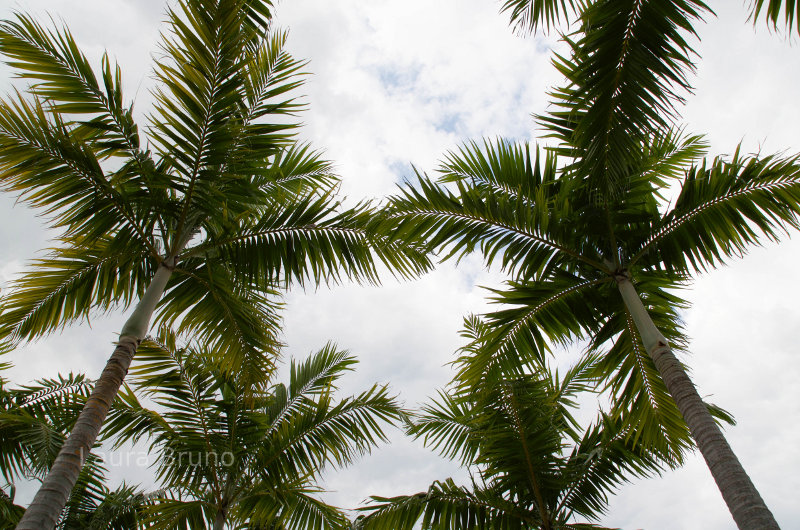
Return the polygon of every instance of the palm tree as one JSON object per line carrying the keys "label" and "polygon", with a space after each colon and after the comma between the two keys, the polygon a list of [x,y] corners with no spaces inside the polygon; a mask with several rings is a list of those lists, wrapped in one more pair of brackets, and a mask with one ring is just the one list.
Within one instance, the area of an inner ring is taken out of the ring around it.
{"label": "palm tree", "polygon": [[[800,210],[800,166],[797,158],[746,156],[736,151],[732,157],[699,161],[707,151],[703,140],[674,128],[674,117],[693,66],[687,34],[706,8],[701,2],[658,0],[627,2],[604,0],[590,3],[580,15],[580,30],[566,39],[570,54],[556,57],[554,64],[567,78],[567,86],[553,91],[553,109],[538,121],[557,144],[546,152],[502,140],[467,144],[444,160],[439,184],[421,175],[418,186],[404,188],[382,221],[398,237],[419,239],[435,250],[447,249],[446,258],[480,249],[488,263],[498,263],[512,277],[504,289],[494,292],[495,301],[507,305],[488,317],[496,335],[478,354],[461,357],[459,378],[467,388],[490,378],[497,371],[521,370],[526,363],[542,364],[547,349],[586,340],[590,350],[606,354],[597,368],[613,398],[615,413],[627,415],[647,444],[668,444],[678,462],[681,451],[690,447],[689,432],[702,453],[739,528],[778,528],[773,518],[672,350],[686,347],[679,312],[686,304],[677,291],[697,272],[710,269],[765,239],[777,239],[785,230],[797,227]],[[536,352],[521,359],[520,352]]]}
{"label": "palm tree", "polygon": [[[373,505],[361,509],[370,513],[357,521],[364,530],[410,530],[420,524],[425,530],[500,529],[565,529],[600,528],[587,523],[575,523],[576,518],[595,519],[606,510],[609,493],[632,476],[645,476],[660,472],[661,468],[657,455],[648,452],[622,429],[622,422],[602,415],[595,424],[582,431],[570,412],[578,393],[586,390],[591,382],[591,363],[594,359],[588,358],[560,376],[556,373],[542,372],[497,378],[477,393],[442,392],[433,404],[426,406],[410,431],[447,457],[459,459],[472,475],[471,487],[458,486],[452,479],[434,482],[426,492],[389,498],[373,497]],[[469,323],[482,341],[488,330],[484,323],[474,320]]]}
{"label": "palm tree", "polygon": [[182,0],[168,10],[168,24],[155,67],[155,107],[143,136],[122,96],[120,70],[106,57],[97,76],[67,29],[48,30],[24,15],[0,24],[0,52],[30,85],[27,98],[18,92],[0,103],[0,185],[34,207],[41,208],[61,235],[50,255],[37,261],[1,301],[0,338],[15,343],[46,334],[98,310],[134,307],[117,340],[115,349],[53,469],[25,515],[19,528],[52,528],[70,492],[153,315],[158,323],[179,324],[224,352],[231,369],[246,365],[255,381],[271,371],[276,341],[276,290],[292,282],[377,281],[375,256],[397,274],[408,276],[428,269],[427,259],[417,248],[401,246],[369,232],[365,226],[373,211],[367,203],[345,210],[335,198],[337,183],[328,164],[309,148],[293,141],[293,116],[301,107],[290,94],[301,84],[302,65],[284,51],[285,34],[270,28],[270,0]]}
{"label": "palm tree", "polygon": [[[562,22],[568,22],[572,20],[588,6],[592,0],[504,0],[501,8],[501,12],[508,12],[515,27],[522,32],[534,32],[542,25],[548,30]],[[800,4],[794,0],[750,0],[750,16],[755,24],[762,12],[765,20],[775,30],[785,27],[789,33],[795,29],[800,33],[800,24],[795,25],[796,21],[800,22]]]}
{"label": "palm tree", "polygon": [[[0,378],[0,473],[8,484],[8,492],[0,490],[0,529],[13,529],[17,524],[26,509],[13,503],[18,481],[40,480],[46,475],[67,435],[73,426],[91,389],[91,382],[81,375],[72,375],[40,380],[31,385],[14,388],[8,387],[8,381]],[[90,453],[57,523],[58,530],[93,528],[111,528],[123,530],[137,529],[138,513],[146,499],[144,494],[124,484],[112,492],[105,484],[105,469],[97,455]]]}
{"label": "palm tree", "polygon": [[351,355],[329,344],[300,363],[291,362],[288,384],[278,383],[272,377],[255,383],[244,371],[226,371],[220,355],[204,346],[180,346],[175,334],[163,329],[157,339],[147,339],[140,347],[130,375],[139,394],[151,399],[156,408],[146,408],[129,388],[121,393],[107,424],[107,432],[119,444],[129,441],[149,440],[151,449],[160,453],[155,465],[164,494],[148,508],[146,523],[154,528],[238,528],[315,529],[344,528],[348,521],[343,513],[318,498],[317,477],[328,466],[345,466],[385,439],[381,423],[399,421],[404,415],[385,385],[376,385],[355,396],[336,398],[337,380],[357,363]]}

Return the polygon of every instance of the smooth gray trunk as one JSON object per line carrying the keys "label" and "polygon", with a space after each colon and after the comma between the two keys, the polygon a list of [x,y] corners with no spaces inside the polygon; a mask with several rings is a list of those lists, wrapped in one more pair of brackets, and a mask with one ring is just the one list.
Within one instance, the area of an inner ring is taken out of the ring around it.
{"label": "smooth gray trunk", "polygon": [[213,526],[213,530],[224,530],[226,515],[223,510],[218,510],[215,519]]}
{"label": "smooth gray trunk", "polygon": [[744,530],[760,530],[779,529],[778,524],[749,477],[738,460],[680,362],[673,354],[667,341],[655,326],[633,285],[626,276],[617,276],[617,284],[625,304],[633,319],[647,351],[653,360],[670,393],[688,426],[695,441],[708,466],[715,481],[739,529]]}
{"label": "smooth gray trunk", "polygon": [[66,504],[87,457],[96,440],[108,411],[116,396],[140,342],[146,335],[151,317],[171,275],[173,260],[169,264],[161,263],[144,294],[123,327],[116,347],[94,387],[69,436],[62,447],[52,467],[18,525],[16,530],[50,530],[54,528]]}

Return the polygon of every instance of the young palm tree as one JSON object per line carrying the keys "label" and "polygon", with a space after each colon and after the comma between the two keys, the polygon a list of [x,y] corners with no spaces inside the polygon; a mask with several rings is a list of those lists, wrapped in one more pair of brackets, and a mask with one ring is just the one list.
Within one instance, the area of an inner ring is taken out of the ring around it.
{"label": "young palm tree", "polygon": [[[0,473],[7,482],[9,491],[0,490],[0,529],[14,529],[26,509],[14,503],[15,485],[21,480],[41,480],[46,474],[56,457],[67,435],[73,426],[91,389],[91,383],[83,375],[38,380],[35,384],[14,388],[9,387],[7,381],[0,378]],[[59,516],[57,528],[63,530],[90,528],[111,528],[123,530],[137,529],[138,513],[146,499],[145,495],[124,485],[111,492],[105,484],[105,470],[99,458],[91,452],[65,507]]]}
{"label": "young palm tree", "polygon": [[[384,221],[397,237],[425,239],[431,249],[449,249],[448,257],[480,249],[488,263],[499,263],[512,277],[506,288],[495,292],[496,301],[510,306],[489,316],[496,335],[477,355],[462,356],[460,378],[466,388],[490,378],[496,370],[520,370],[525,363],[541,363],[550,346],[588,341],[590,350],[606,353],[598,368],[614,398],[617,414],[627,414],[647,443],[671,445],[675,459],[689,445],[689,432],[703,455],[739,528],[778,528],[773,517],[730,448],[672,349],[685,346],[678,310],[686,304],[676,292],[692,275],[741,254],[763,238],[776,239],[784,230],[797,227],[800,210],[800,165],[797,158],[734,156],[698,162],[707,147],[699,137],[688,136],[672,127],[676,102],[680,102],[693,66],[686,35],[706,8],[701,2],[677,0],[621,1],[590,1],[580,16],[580,31],[566,39],[571,54],[555,59],[555,65],[567,78],[567,86],[553,91],[554,110],[538,119],[558,145],[545,156],[527,146],[503,141],[468,144],[445,160],[439,185],[420,175],[418,187],[407,187],[393,201]],[[670,201],[667,194],[670,186],[677,186],[677,197]],[[536,355],[519,358],[526,351]]]}
{"label": "young palm tree", "polygon": [[16,282],[0,303],[0,338],[15,343],[49,333],[96,310],[133,307],[113,353],[66,444],[19,528],[52,528],[70,492],[151,318],[188,329],[224,353],[232,370],[245,365],[255,381],[270,373],[275,351],[276,290],[293,282],[325,282],[347,277],[362,281],[376,281],[375,256],[399,275],[412,275],[428,268],[426,257],[416,249],[388,242],[364,228],[372,212],[366,203],[346,210],[335,200],[336,184],[329,164],[293,140],[293,115],[300,107],[289,94],[299,86],[302,66],[283,50],[285,35],[270,28],[271,4],[268,0],[180,0],[170,11],[156,68],[155,108],[142,135],[122,97],[120,70],[105,57],[97,76],[67,30],[48,30],[24,15],[0,24],[0,52],[30,85],[27,96],[17,93],[0,102],[0,187],[19,194],[22,201],[42,209],[61,235],[56,248]]}
{"label": "young palm tree", "polygon": [[120,443],[145,439],[160,453],[155,465],[165,493],[148,507],[145,524],[153,528],[272,528],[306,530],[344,528],[348,518],[338,509],[317,498],[317,479],[326,466],[345,466],[385,439],[380,423],[398,421],[404,415],[386,387],[377,385],[358,395],[342,398],[335,397],[337,380],[357,363],[353,357],[330,344],[300,363],[291,362],[288,384],[276,383],[272,377],[255,383],[244,371],[226,371],[219,354],[200,346],[179,347],[175,334],[162,330],[158,339],[146,340],[140,347],[130,375],[137,392],[153,400],[157,409],[145,408],[130,389],[122,392],[110,415],[106,431]]}
{"label": "young palm tree", "polygon": [[[578,519],[593,520],[606,511],[609,493],[630,477],[651,475],[661,470],[658,458],[621,430],[621,422],[605,416],[583,431],[570,414],[577,394],[586,390],[591,378],[590,359],[577,365],[562,376],[548,372],[521,374],[508,378],[500,377],[476,393],[440,393],[439,399],[425,408],[410,431],[449,458],[456,458],[471,470],[472,487],[457,486],[451,479],[434,482],[428,490],[415,495],[387,498],[373,497],[374,504],[362,509],[371,513],[356,522],[365,530],[409,530],[420,527],[427,530],[498,529],[563,529],[600,528],[594,525],[574,522]],[[486,327],[473,321],[473,330],[482,328]]]}

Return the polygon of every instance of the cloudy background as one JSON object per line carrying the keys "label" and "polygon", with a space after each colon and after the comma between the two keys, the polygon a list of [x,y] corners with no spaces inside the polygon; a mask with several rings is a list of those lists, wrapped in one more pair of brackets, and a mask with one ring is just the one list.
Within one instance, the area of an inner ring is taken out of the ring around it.
{"label": "cloudy background", "polygon": [[[296,57],[310,59],[308,70],[313,73],[304,89],[310,108],[301,134],[335,162],[348,198],[384,197],[416,167],[432,171],[443,154],[465,140],[487,136],[534,140],[539,132],[529,115],[546,110],[548,88],[561,82],[549,61],[555,37],[520,38],[512,34],[496,0],[283,0],[276,11],[279,25],[290,29],[288,47]],[[800,464],[800,364],[798,352],[800,237],[754,250],[745,258],[698,279],[688,297],[694,304],[685,316],[691,342],[689,364],[700,393],[734,413],[739,425],[727,428],[727,437],[783,528],[800,528],[800,505],[797,501]],[[352,393],[376,381],[389,382],[409,407],[419,403],[450,379],[449,362],[460,343],[458,335],[463,314],[485,310],[483,285],[497,285],[503,277],[484,269],[478,259],[465,259],[457,268],[449,263],[416,282],[397,283],[389,279],[381,289],[349,285],[288,294],[285,333],[289,356],[302,357],[331,339],[356,354],[362,362],[343,388]],[[699,28],[701,41],[696,90],[682,113],[689,132],[706,133],[714,154],[730,153],[740,141],[747,152],[800,152],[800,51],[784,38],[749,24],[742,0],[711,2],[718,16]],[[149,108],[150,66],[166,4],[161,0],[0,0],[0,17],[7,18],[15,9],[64,20],[95,64],[105,48],[123,67],[126,96],[141,114]],[[701,458],[695,455],[684,469],[623,487],[602,523],[627,529],[725,529],[734,526]],[[457,468],[396,433],[393,441],[348,470],[325,475],[331,501],[353,508],[370,494],[389,495],[421,491],[433,480],[460,475]],[[72,370],[98,375],[123,319],[115,315],[99,317],[12,353],[14,368],[5,375],[18,384]],[[0,195],[0,286],[7,281],[52,238],[32,212]],[[149,485],[150,472],[142,466],[121,465],[119,456],[111,464],[113,479]],[[10,90],[9,69],[0,66],[0,93]]]}

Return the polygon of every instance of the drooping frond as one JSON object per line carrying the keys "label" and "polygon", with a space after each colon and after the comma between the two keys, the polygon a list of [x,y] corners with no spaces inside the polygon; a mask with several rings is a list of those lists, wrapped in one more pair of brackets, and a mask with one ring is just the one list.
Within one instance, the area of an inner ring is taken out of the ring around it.
{"label": "drooping frond", "polygon": [[202,343],[207,344],[211,351],[225,352],[220,360],[227,369],[237,373],[242,370],[254,382],[268,378],[273,369],[280,345],[278,335],[281,320],[278,311],[282,304],[279,293],[263,284],[257,289],[237,282],[237,278],[224,261],[189,259],[181,262],[158,308],[155,323],[178,329],[183,335],[192,336]]}
{"label": "drooping frond", "polygon": [[15,388],[0,388],[0,473],[8,481],[12,483],[15,476],[38,477],[47,471],[63,442],[63,434],[71,429],[93,384],[83,376],[71,374],[37,381],[33,384]]}
{"label": "drooping frond", "polygon": [[[601,354],[595,368],[595,376],[604,383],[604,391],[610,394],[612,415],[625,419],[627,436],[632,437],[638,444],[660,454],[668,465],[675,466],[683,462],[685,452],[694,446],[686,423],[645,348],[630,316],[619,297],[612,293],[608,304],[612,315],[594,335],[589,348]],[[636,278],[637,286],[650,316],[675,352],[685,351],[688,341],[685,335],[680,314],[689,304],[674,291],[680,284],[675,278],[659,274],[640,274]]]}
{"label": "drooping frond", "polygon": [[303,481],[279,483],[257,483],[250,493],[245,495],[236,509],[242,520],[252,524],[260,524],[267,528],[274,528],[282,530],[335,530],[347,528],[347,518],[342,510],[324,502],[315,496],[321,490],[309,486]]}
{"label": "drooping frond", "polygon": [[546,356],[554,344],[566,346],[598,329],[609,315],[604,311],[602,302],[610,289],[609,279],[602,277],[588,281],[566,273],[557,273],[549,278],[526,282],[509,282],[505,289],[493,290],[493,301],[505,307],[488,314],[485,329],[472,338],[472,342],[464,349],[456,362],[459,370],[456,379],[463,388],[468,388],[485,381],[490,381],[498,374],[521,373],[526,366],[547,367]]}
{"label": "drooping frond", "polygon": [[621,485],[633,478],[642,478],[660,473],[663,465],[659,460],[658,455],[625,435],[626,424],[619,419],[615,420],[607,416],[601,416],[598,422],[587,430],[573,448],[565,464],[565,475],[569,476],[569,485],[561,496],[560,505],[569,508],[569,513],[595,519],[598,515],[606,513],[611,494]]}
{"label": "drooping frond", "polygon": [[785,158],[774,156],[750,158],[739,156],[738,149],[730,162],[717,157],[713,162],[693,167],[687,173],[674,206],[659,219],[651,234],[632,259],[633,264],[641,260],[643,266],[651,268],[664,268],[681,272],[703,271],[713,267],[731,257],[744,254],[749,246],[758,245],[762,239],[775,240],[789,229],[800,227],[800,162],[797,157]]}

